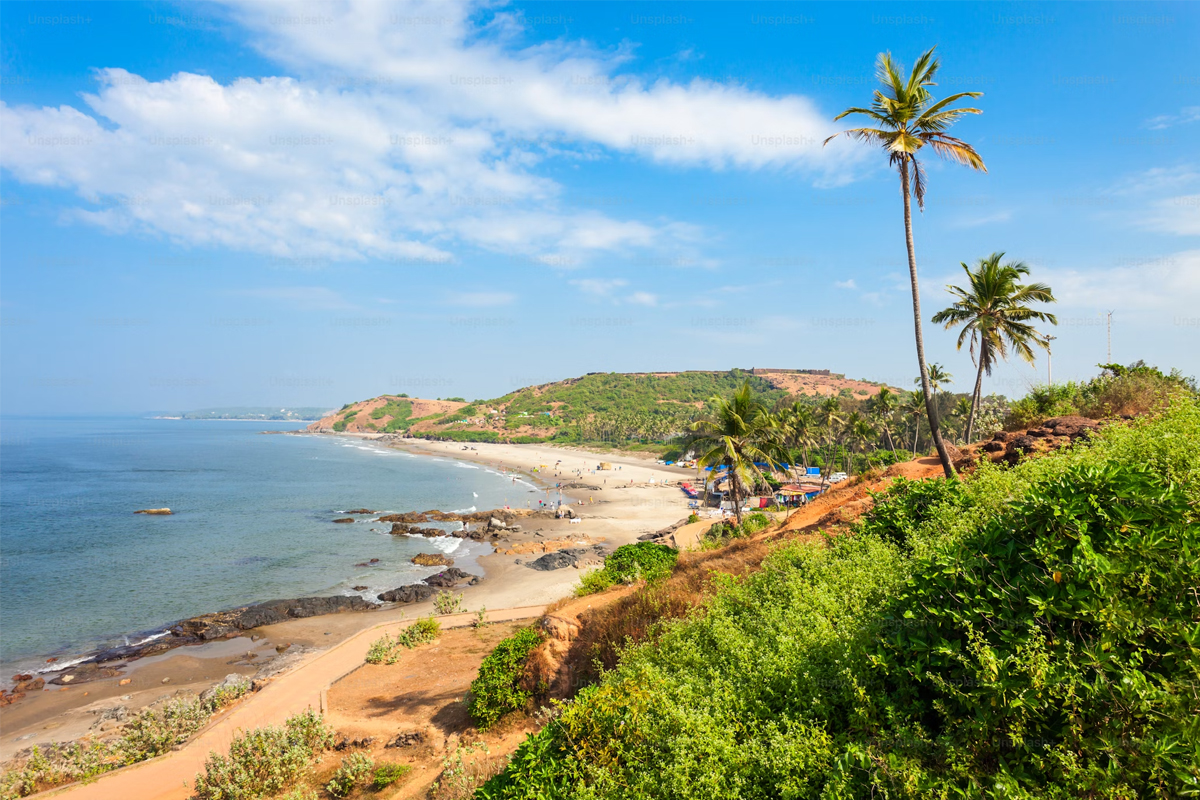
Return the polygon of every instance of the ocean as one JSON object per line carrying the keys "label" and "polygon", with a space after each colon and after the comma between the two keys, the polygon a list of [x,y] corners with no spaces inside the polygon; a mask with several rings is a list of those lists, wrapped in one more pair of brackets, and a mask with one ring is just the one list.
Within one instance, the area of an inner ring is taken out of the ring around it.
{"label": "ocean", "polygon": [[[199,614],[272,599],[331,594],[359,594],[367,598],[439,571],[410,564],[413,554],[443,550],[468,572],[479,572],[474,559],[492,548],[465,539],[390,536],[388,523],[331,523],[349,509],[367,508],[383,513],[433,509],[456,511],[525,505],[533,486],[487,467],[437,457],[414,455],[343,437],[263,435],[262,430],[302,430],[304,423],[185,420],[103,417],[24,418],[0,417],[0,668],[14,673],[42,664],[50,655],[66,660],[100,647],[136,642],[160,632],[166,624]],[[172,516],[134,515],[136,509],[170,507]],[[355,566],[379,558],[373,566]]]}

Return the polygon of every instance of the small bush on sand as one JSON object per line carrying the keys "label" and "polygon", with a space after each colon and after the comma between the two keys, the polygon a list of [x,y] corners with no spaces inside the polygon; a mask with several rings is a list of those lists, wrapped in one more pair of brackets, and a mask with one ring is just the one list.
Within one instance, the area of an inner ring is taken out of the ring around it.
{"label": "small bush on sand", "polygon": [[334,797],[345,797],[358,786],[364,785],[373,778],[375,770],[375,762],[368,754],[357,752],[343,758],[340,765],[325,788]]}
{"label": "small bush on sand", "polygon": [[368,664],[395,664],[403,651],[434,640],[440,632],[440,625],[434,617],[419,618],[405,629],[399,632],[394,638],[386,633],[371,644],[365,659]]}
{"label": "small bush on sand", "polygon": [[276,795],[292,787],[307,773],[316,757],[333,744],[334,734],[320,715],[311,709],[288,719],[283,727],[269,726],[252,730],[235,738],[227,756],[211,752],[205,766],[205,771],[197,776],[195,784],[195,800],[248,800]]}
{"label": "small bush on sand", "polygon": [[473,720],[481,730],[485,730],[506,714],[523,708],[532,695],[519,686],[528,655],[542,640],[535,628],[525,628],[499,643],[481,664],[477,678],[472,682],[468,707]]}
{"label": "small bush on sand", "polygon": [[385,763],[377,766],[374,771],[372,787],[375,791],[379,791],[394,783],[407,775],[413,769],[410,765],[395,763]]}
{"label": "small bush on sand", "polygon": [[436,594],[433,601],[436,615],[446,615],[456,613],[462,611],[462,594],[456,594],[448,590],[442,590]]}
{"label": "small bush on sand", "polygon": [[601,568],[585,573],[581,576],[580,586],[576,590],[576,595],[581,597],[602,591],[614,585],[614,581],[612,577],[605,569]]}

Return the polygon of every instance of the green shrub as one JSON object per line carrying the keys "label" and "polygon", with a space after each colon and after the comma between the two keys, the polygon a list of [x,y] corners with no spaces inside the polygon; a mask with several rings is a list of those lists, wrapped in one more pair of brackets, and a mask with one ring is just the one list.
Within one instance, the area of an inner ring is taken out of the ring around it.
{"label": "green shrub", "polygon": [[365,659],[368,664],[394,664],[403,651],[434,640],[440,634],[440,623],[431,616],[418,619],[397,634],[394,638],[386,633],[371,644]]}
{"label": "green shrub", "polygon": [[827,547],[799,543],[773,552],[759,572],[724,583],[703,614],[663,625],[660,636],[625,651],[619,665],[519,748],[506,771],[479,790],[479,798],[861,798],[1175,798],[1200,791],[1200,632],[1195,586],[1200,585],[1200,403],[1185,398],[1160,418],[1104,429],[1091,444],[1005,468],[985,464],[956,489],[898,484],[852,535],[831,539]]}
{"label": "green shrub", "polygon": [[358,786],[364,785],[373,778],[375,771],[375,764],[373,759],[365,753],[356,752],[344,758],[324,789],[335,797],[345,797]]}
{"label": "green shrub", "polygon": [[408,774],[413,769],[410,765],[395,763],[385,763],[377,766],[374,771],[372,787],[375,791],[379,791],[396,782]]}
{"label": "green shrub", "polygon": [[678,558],[678,552],[671,547],[651,542],[641,542],[619,547],[606,559],[604,569],[610,575],[614,582],[630,583],[640,578],[650,581],[659,579],[669,576]]}
{"label": "green shrub", "polygon": [[472,718],[481,730],[486,730],[504,715],[524,708],[531,695],[519,686],[528,655],[542,640],[535,628],[525,628],[499,643],[481,664],[477,678],[471,684],[468,708]]}
{"label": "green shrub", "polygon": [[580,584],[575,591],[576,596],[580,597],[600,592],[614,585],[615,581],[607,570],[602,568],[583,573],[580,579]]}
{"label": "green shrub", "polygon": [[204,772],[196,776],[195,787],[195,800],[249,800],[278,794],[290,788],[304,776],[319,753],[333,745],[334,733],[325,724],[320,715],[310,709],[287,720],[283,727],[269,726],[252,730],[233,738],[227,757],[214,752],[207,759]]}
{"label": "green shrub", "polygon": [[446,615],[456,613],[462,611],[462,593],[457,594],[449,590],[442,590],[435,595],[433,602],[436,615]]}
{"label": "green shrub", "polygon": [[698,514],[694,513],[690,513],[686,519],[686,523],[689,524],[699,522],[700,519]]}

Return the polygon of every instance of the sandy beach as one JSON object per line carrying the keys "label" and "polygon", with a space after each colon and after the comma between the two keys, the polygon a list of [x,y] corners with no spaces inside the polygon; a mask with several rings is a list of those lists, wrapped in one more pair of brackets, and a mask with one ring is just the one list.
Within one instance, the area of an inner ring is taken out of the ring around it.
{"label": "sandy beach", "polygon": [[[694,472],[628,454],[602,454],[542,445],[468,444],[403,439],[390,445],[412,452],[484,465],[514,475],[511,509],[537,509],[539,501],[558,503],[557,483],[577,483],[589,488],[563,488],[562,501],[570,504],[579,521],[539,518],[524,519],[521,532],[506,532],[493,543],[497,552],[478,559],[484,574],[480,584],[461,588],[464,611],[542,606],[570,593],[579,580],[579,569],[540,571],[526,565],[544,552],[564,546],[602,546],[606,551],[677,523],[687,515],[687,500],[676,484],[693,476]],[[234,672],[251,677],[275,671],[301,669],[314,658],[369,628],[431,614],[431,601],[293,620],[258,628],[242,636],[178,648],[159,655],[131,660],[120,676],[72,686],[50,686],[0,710],[0,761],[34,745],[68,741],[99,731],[99,713],[118,704],[133,712],[172,695],[198,693]],[[601,461],[613,468],[599,471]]]}

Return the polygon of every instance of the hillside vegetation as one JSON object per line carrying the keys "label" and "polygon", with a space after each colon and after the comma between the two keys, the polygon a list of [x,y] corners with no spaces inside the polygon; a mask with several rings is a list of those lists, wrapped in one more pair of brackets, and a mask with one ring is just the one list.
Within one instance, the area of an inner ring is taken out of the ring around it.
{"label": "hillside vegetation", "polygon": [[507,769],[478,791],[478,798],[983,798],[1178,798],[1200,792],[1200,519],[1200,401],[1180,395],[1160,415],[1108,427],[1088,442],[1010,467],[984,463],[964,481],[896,482],[849,534],[819,542],[782,544],[755,573],[721,581],[706,606],[624,651],[614,668],[581,692],[515,753]]}
{"label": "hillside vegetation", "polygon": [[309,429],[354,432],[399,432],[421,437],[467,441],[560,442],[664,442],[679,435],[711,396],[730,393],[745,381],[768,402],[775,403],[793,393],[812,402],[831,395],[861,401],[879,390],[877,383],[844,380],[843,376],[768,370],[623,374],[593,373],[577,378],[523,388],[498,398],[467,403],[457,398],[433,401],[387,395],[351,404],[313,424]]}

